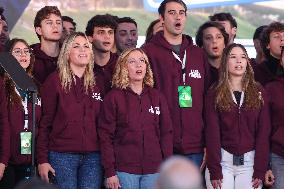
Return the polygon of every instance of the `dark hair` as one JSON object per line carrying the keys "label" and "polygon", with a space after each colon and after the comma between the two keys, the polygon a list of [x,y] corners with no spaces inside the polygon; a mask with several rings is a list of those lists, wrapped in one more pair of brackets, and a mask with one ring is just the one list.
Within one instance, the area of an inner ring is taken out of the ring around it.
{"label": "dark hair", "polygon": [[62,21],[70,22],[74,27],[76,31],[76,24],[73,19],[74,18],[72,18],[68,16],[62,16]]}
{"label": "dark hair", "polygon": [[56,189],[55,185],[49,184],[37,178],[32,178],[28,180],[25,180],[21,181],[19,185],[17,185],[15,189]]}
{"label": "dark hair", "polygon": [[266,57],[269,57],[270,53],[270,51],[271,50],[267,49],[267,46],[270,42],[270,34],[273,32],[279,32],[284,31],[284,24],[280,22],[273,22],[267,26],[263,31],[261,35],[261,45],[264,53]]}
{"label": "dark hair", "polygon": [[261,37],[261,33],[265,30],[264,29],[268,27],[267,25],[264,25],[260,26],[257,28],[256,29],[253,36],[253,39],[259,39],[259,41]]}
{"label": "dark hair", "polygon": [[[5,43],[4,50],[5,52],[9,52],[12,53],[12,50],[16,44],[16,43],[20,42],[25,44],[29,49],[32,52],[32,50],[27,42],[23,39],[18,38],[14,38],[10,40],[9,40]],[[28,70],[26,70],[29,75],[32,76],[33,66],[34,66],[35,58],[33,54],[33,53],[31,53],[30,64],[27,69]]]}
{"label": "dark hair", "polygon": [[0,12],[1,20],[7,21],[6,20],[6,19],[4,15],[3,16],[4,10],[4,8],[2,7],[0,7]]}
{"label": "dark hair", "polygon": [[[37,12],[37,13],[34,20],[34,25],[35,29],[37,27],[41,27],[41,23],[42,21],[50,16],[50,14],[54,14],[60,17],[60,18],[62,17],[61,14],[60,10],[55,6],[46,6],[42,8]],[[39,39],[40,39],[40,35],[39,35],[36,33]]]}
{"label": "dark hair", "polygon": [[117,23],[112,15],[108,14],[104,14],[106,15],[97,15],[91,18],[88,22],[86,28],[85,34],[88,36],[92,36],[94,31],[94,28],[97,27],[109,27],[113,29],[114,30],[116,30],[117,24]]}
{"label": "dark hair", "polygon": [[167,3],[174,2],[181,4],[184,8],[185,10],[185,15],[187,11],[187,7],[185,3],[181,0],[164,0],[160,5],[158,9],[159,16],[160,15],[161,15],[163,19],[164,17],[166,6]]}
{"label": "dark hair", "polygon": [[146,31],[146,36],[145,43],[149,42],[153,36],[154,27],[159,21],[160,23],[160,19],[155,19],[157,20],[152,21],[148,27]]}
{"label": "dark hair", "polygon": [[137,28],[137,23],[136,22],[133,18],[129,17],[121,17],[123,18],[119,18],[116,20],[117,24],[124,23],[133,23]]}
{"label": "dark hair", "polygon": [[203,47],[203,31],[208,28],[210,27],[214,27],[218,29],[221,33],[223,35],[224,39],[225,46],[227,46],[229,40],[229,36],[227,32],[226,33],[225,29],[220,23],[212,21],[207,21],[209,22],[206,22],[200,26],[196,34],[196,43],[199,47]]}
{"label": "dark hair", "polygon": [[237,23],[233,16],[229,13],[221,12],[222,13],[217,13],[212,16],[209,16],[210,21],[229,21],[231,26],[232,27],[236,27],[237,29]]}
{"label": "dark hair", "polygon": [[[4,78],[5,86],[6,96],[10,105],[16,104],[20,104],[22,100],[20,96],[16,93],[15,89],[15,85],[11,78],[6,75],[5,73]],[[28,47],[30,51],[33,51],[32,50],[29,45],[24,39],[14,38],[10,40],[9,40],[5,43],[4,50],[6,52],[12,53],[12,50],[17,43],[19,42],[23,43]],[[35,61],[35,58],[33,54],[31,52],[30,58],[30,63],[26,70],[26,73],[31,77],[33,77],[32,74]]]}

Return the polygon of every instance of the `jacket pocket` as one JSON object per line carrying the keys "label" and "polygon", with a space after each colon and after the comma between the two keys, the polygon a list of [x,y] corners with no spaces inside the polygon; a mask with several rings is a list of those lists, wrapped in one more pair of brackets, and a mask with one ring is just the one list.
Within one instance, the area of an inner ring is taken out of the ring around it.
{"label": "jacket pocket", "polygon": [[157,136],[157,130],[155,129],[151,129],[153,130],[147,130],[144,134],[144,156],[148,161],[155,162],[161,162],[162,160],[162,152],[160,142],[160,138],[161,137]]}
{"label": "jacket pocket", "polygon": [[283,138],[284,134],[284,127],[280,125],[278,125],[277,128],[277,130],[273,133],[271,138],[272,142],[280,145],[284,146],[284,136]]}
{"label": "jacket pocket", "polygon": [[74,122],[69,122],[65,124],[63,128],[61,130],[55,137],[58,137],[62,139],[76,140],[78,137],[82,135],[82,128],[83,126],[81,122],[72,121]]}
{"label": "jacket pocket", "polygon": [[114,144],[114,149],[116,161],[117,164],[135,164],[140,162],[142,150],[141,147],[141,139],[139,135],[139,132],[131,131],[125,129],[116,133]]}

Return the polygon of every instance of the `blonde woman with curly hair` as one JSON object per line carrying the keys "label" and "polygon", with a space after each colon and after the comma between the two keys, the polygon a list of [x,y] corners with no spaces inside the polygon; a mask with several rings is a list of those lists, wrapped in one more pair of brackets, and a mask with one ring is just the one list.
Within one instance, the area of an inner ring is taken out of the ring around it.
{"label": "blonde woman with curly hair", "polygon": [[49,180],[48,174],[50,171],[55,178],[54,181],[58,186],[59,189],[96,189],[100,188],[102,175],[98,140],[96,128],[97,126],[98,115],[100,111],[100,104],[102,100],[96,87],[93,72],[93,56],[92,47],[87,38],[82,32],[76,32],[66,38],[61,49],[58,60],[58,70],[49,76],[43,85],[42,90],[42,117],[39,129],[39,134],[37,144],[37,154],[39,173],[42,179],[48,182]]}
{"label": "blonde woman with curly hair", "polygon": [[207,164],[209,171],[206,169],[206,180],[207,188],[222,189],[220,188],[229,189],[260,189],[267,169],[269,156],[269,143],[270,123],[268,101],[265,92],[261,86],[255,82],[252,68],[246,50],[242,45],[233,43],[226,47],[223,53],[221,64],[219,71],[219,80],[216,86],[209,91],[206,97],[206,106],[205,110],[206,124],[205,132],[208,160]]}
{"label": "blonde woman with curly hair", "polygon": [[98,131],[100,139],[102,154],[102,163],[105,170],[106,184],[106,188],[117,189],[120,187],[127,189],[147,189],[152,188],[158,176],[157,170],[161,162],[166,158],[172,154],[172,129],[170,117],[167,105],[164,97],[159,91],[153,88],[153,77],[148,58],[142,50],[138,48],[132,48],[123,52],[118,59],[112,81],[113,88],[105,97],[99,123]]}

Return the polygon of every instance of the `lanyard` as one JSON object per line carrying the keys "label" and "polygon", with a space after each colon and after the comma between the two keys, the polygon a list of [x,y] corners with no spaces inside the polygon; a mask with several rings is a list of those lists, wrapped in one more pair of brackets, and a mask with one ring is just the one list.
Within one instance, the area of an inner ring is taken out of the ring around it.
{"label": "lanyard", "polygon": [[[22,104],[24,108],[24,130],[28,130],[28,101],[27,94],[24,98],[24,100],[22,100]],[[16,93],[22,98],[17,88],[16,89]]]}
{"label": "lanyard", "polygon": [[172,50],[172,53],[175,58],[176,59],[181,63],[182,67],[182,75],[183,83],[185,86],[186,75],[186,71],[185,67],[186,63],[186,50],[185,50],[183,58],[183,60],[181,60],[179,56],[174,52]]}

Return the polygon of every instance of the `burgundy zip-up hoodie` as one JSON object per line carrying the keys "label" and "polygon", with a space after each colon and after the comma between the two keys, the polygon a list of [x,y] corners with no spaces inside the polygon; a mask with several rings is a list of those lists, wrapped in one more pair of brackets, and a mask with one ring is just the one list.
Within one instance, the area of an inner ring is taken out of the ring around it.
{"label": "burgundy zip-up hoodie", "polygon": [[166,101],[162,94],[155,89],[145,86],[140,96],[129,89],[124,90],[116,89],[112,89],[105,97],[98,127],[98,131],[100,139],[102,158],[102,163],[104,167],[106,177],[110,177],[116,175],[116,171],[121,171],[134,174],[149,174],[156,173],[159,166],[164,159],[172,155],[172,126]]}
{"label": "burgundy zip-up hoodie", "polygon": [[284,158],[284,103],[283,99],[284,89],[284,77],[281,77],[267,84],[265,88],[268,93],[270,97],[270,111],[272,127],[270,142],[271,142],[271,152],[272,152]]}
{"label": "burgundy zip-up hoodie", "polygon": [[101,99],[98,94],[98,90],[95,86],[93,91],[86,94],[83,82],[83,78],[76,77],[76,84],[73,82],[69,92],[64,91],[61,85],[58,72],[56,71],[50,75],[42,87],[41,93],[42,99],[42,116],[38,130],[37,149],[37,156],[39,164],[48,162],[48,151],[79,153],[85,153],[99,151],[99,147],[97,133],[97,121],[100,108]]}
{"label": "burgundy zip-up hoodie", "polygon": [[213,180],[223,179],[221,164],[221,148],[222,148],[232,154],[237,155],[241,155],[250,151],[255,150],[254,169],[253,178],[258,178],[264,181],[264,176],[268,166],[269,156],[269,136],[271,128],[267,95],[264,90],[260,90],[260,93],[264,101],[264,105],[259,109],[248,109],[243,105],[240,107],[235,103],[230,111],[222,111],[215,108],[215,104],[216,94],[213,88],[211,89],[206,96],[206,106],[205,110],[206,122],[206,127],[205,131],[207,152],[207,164],[210,174],[210,179]]}
{"label": "burgundy zip-up hoodie", "polygon": [[3,52],[4,51],[4,47],[0,44],[0,52]]}
{"label": "burgundy zip-up hoodie", "polygon": [[264,86],[268,83],[272,81],[276,78],[277,78],[277,73],[281,67],[280,64],[280,60],[270,55],[269,55],[267,59],[261,63],[256,65],[254,70],[255,80],[259,82]]}
{"label": "burgundy zip-up hoodie", "polygon": [[217,83],[219,78],[219,70],[216,68],[210,65],[209,64],[210,76],[211,77],[210,86],[211,86],[215,83]]}
{"label": "burgundy zip-up hoodie", "polygon": [[49,56],[44,52],[40,49],[41,47],[40,43],[30,46],[33,50],[33,54],[35,55],[35,62],[33,70],[33,75],[36,80],[41,84],[43,84],[46,79],[49,75],[50,74],[56,70],[57,66],[57,61],[58,57],[51,57]]}
{"label": "burgundy zip-up hoodie", "polygon": [[0,77],[0,163],[2,163],[6,165],[8,165],[8,161],[10,156],[10,131],[8,119],[7,103],[7,99],[5,93],[4,82],[2,77]]}
{"label": "burgundy zip-up hoodie", "polygon": [[[31,155],[22,155],[20,152],[20,133],[25,131],[32,132],[32,103],[28,101],[28,124],[29,126],[27,130],[24,129],[24,109],[22,104],[15,104],[8,106],[9,116],[10,129],[11,137],[10,143],[11,149],[9,163],[13,165],[31,165]],[[38,100],[36,104],[36,128],[39,124],[41,113],[41,108]]]}
{"label": "burgundy zip-up hoodie", "polygon": [[178,86],[183,85],[182,78],[182,67],[180,62],[176,59],[172,53],[172,45],[167,42],[163,35],[163,32],[158,32],[143,48],[148,56],[148,57],[152,67],[155,81],[155,87],[161,91],[165,95],[170,111],[173,124],[174,142],[174,152],[182,154],[199,153],[203,152],[204,142],[203,102],[205,93],[210,84],[209,69],[207,59],[203,50],[193,44],[191,37],[183,35],[180,52],[181,56],[180,59],[183,60],[185,49],[187,54],[186,69],[186,80],[185,84],[191,86],[192,92],[192,108],[180,108],[178,98]]}
{"label": "burgundy zip-up hoodie", "polygon": [[101,92],[102,99],[110,90],[111,88],[112,77],[114,70],[118,57],[119,56],[115,53],[110,53],[110,58],[107,64],[103,66],[97,65],[99,64],[94,63],[94,75],[95,73],[96,84]]}

